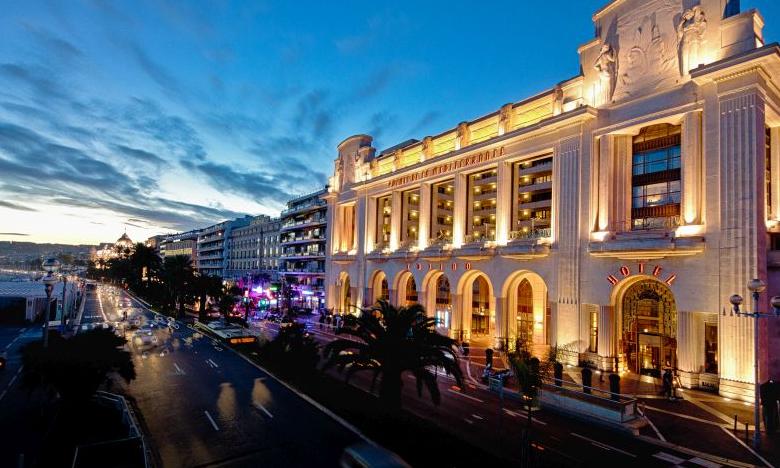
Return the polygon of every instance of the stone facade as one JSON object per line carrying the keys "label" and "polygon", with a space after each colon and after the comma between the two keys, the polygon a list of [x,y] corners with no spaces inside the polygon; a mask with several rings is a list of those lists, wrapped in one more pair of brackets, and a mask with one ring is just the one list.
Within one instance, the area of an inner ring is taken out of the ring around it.
{"label": "stone facade", "polygon": [[[340,144],[326,199],[329,206],[326,269],[327,306],[346,313],[384,297],[396,304],[420,302],[439,320],[440,330],[466,342],[483,340],[493,346],[530,345],[538,353],[551,344],[565,347],[570,361],[623,372],[659,373],[664,367],[676,368],[685,386],[717,389],[723,395],[750,400],[753,394],[753,320],[729,315],[729,297],[736,292],[748,299],[747,281],[755,276],[769,283],[758,307],[768,310],[768,298],[780,292],[780,159],[780,47],[762,40],[763,19],[757,11],[734,12],[734,2],[703,0],[696,5],[678,0],[615,0],[594,14],[596,37],[579,48],[582,73],[532,98],[502,106],[494,113],[378,154],[367,134],[349,137]],[[758,353],[761,381],[780,378],[780,323],[762,320]]]}

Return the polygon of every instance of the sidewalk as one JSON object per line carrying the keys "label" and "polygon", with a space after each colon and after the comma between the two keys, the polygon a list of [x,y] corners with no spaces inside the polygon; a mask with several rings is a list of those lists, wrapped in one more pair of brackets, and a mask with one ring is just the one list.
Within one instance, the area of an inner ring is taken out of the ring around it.
{"label": "sidewalk", "polygon": [[[726,457],[753,462],[765,461],[771,464],[780,463],[780,432],[769,434],[763,433],[761,448],[756,454],[752,448],[753,420],[753,404],[722,397],[714,393],[697,390],[676,388],[677,399],[669,400],[662,396],[662,388],[661,379],[628,373],[621,376],[621,393],[634,396],[638,399],[643,413],[650,424],[640,432],[640,435]],[[604,390],[610,390],[607,375],[594,372],[592,386]],[[565,376],[581,385],[581,367],[567,367],[564,372]],[[746,439],[745,428],[747,422],[749,431]],[[735,417],[737,421],[737,431],[734,430]]]}

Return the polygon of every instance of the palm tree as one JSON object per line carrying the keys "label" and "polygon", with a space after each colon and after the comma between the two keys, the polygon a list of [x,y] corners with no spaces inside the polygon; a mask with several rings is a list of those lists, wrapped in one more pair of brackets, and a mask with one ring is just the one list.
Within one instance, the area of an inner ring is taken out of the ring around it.
{"label": "palm tree", "polygon": [[194,278],[194,272],[191,257],[186,255],[175,255],[177,256],[166,257],[163,264],[163,275],[169,288],[171,304],[175,310],[176,303],[178,302],[178,316],[182,317],[184,313],[188,289]]}
{"label": "palm tree", "polygon": [[389,410],[401,408],[402,374],[410,372],[415,376],[418,394],[422,395],[423,387],[427,388],[434,404],[439,405],[441,397],[434,368],[442,367],[446,373],[454,376],[458,385],[462,386],[462,375],[455,350],[455,340],[435,332],[436,319],[426,316],[424,308],[418,304],[398,308],[381,299],[375,306],[363,311],[358,318],[348,318],[348,324],[338,332],[351,335],[359,340],[338,339],[325,346],[324,355],[326,359],[325,368],[336,365],[342,373],[345,369],[347,382],[357,371],[373,372],[372,391],[379,378],[379,398]]}
{"label": "palm tree", "polygon": [[160,268],[161,263],[160,258],[154,248],[146,246],[145,244],[140,242],[135,245],[134,252],[130,255],[130,263],[133,269],[134,281],[136,286],[143,284],[144,275],[148,278],[155,276]]}
{"label": "palm tree", "polygon": [[219,300],[224,293],[224,288],[221,277],[200,274],[196,274],[193,279],[192,284],[192,289],[193,295],[199,297],[199,321],[207,321],[206,310],[206,302],[209,297],[215,300]]}

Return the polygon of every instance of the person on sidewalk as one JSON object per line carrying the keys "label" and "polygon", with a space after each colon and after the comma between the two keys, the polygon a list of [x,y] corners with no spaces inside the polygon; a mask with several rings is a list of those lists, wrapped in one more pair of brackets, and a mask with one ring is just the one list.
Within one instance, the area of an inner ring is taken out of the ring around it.
{"label": "person on sidewalk", "polygon": [[667,368],[664,373],[662,377],[663,389],[663,394],[668,400],[672,400],[672,383],[673,379],[671,369]]}

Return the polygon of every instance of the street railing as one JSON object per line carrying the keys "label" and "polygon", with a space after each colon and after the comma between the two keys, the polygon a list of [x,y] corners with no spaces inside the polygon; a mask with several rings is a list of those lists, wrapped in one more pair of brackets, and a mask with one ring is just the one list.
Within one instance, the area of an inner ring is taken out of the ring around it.
{"label": "street railing", "polygon": [[[607,391],[594,387],[589,387],[580,385],[576,386],[566,382],[558,382],[543,376],[540,391],[540,399],[548,404],[552,404],[557,408],[581,415],[614,422],[625,423],[637,418],[637,400],[630,396]],[[586,388],[590,393],[585,392]]]}

